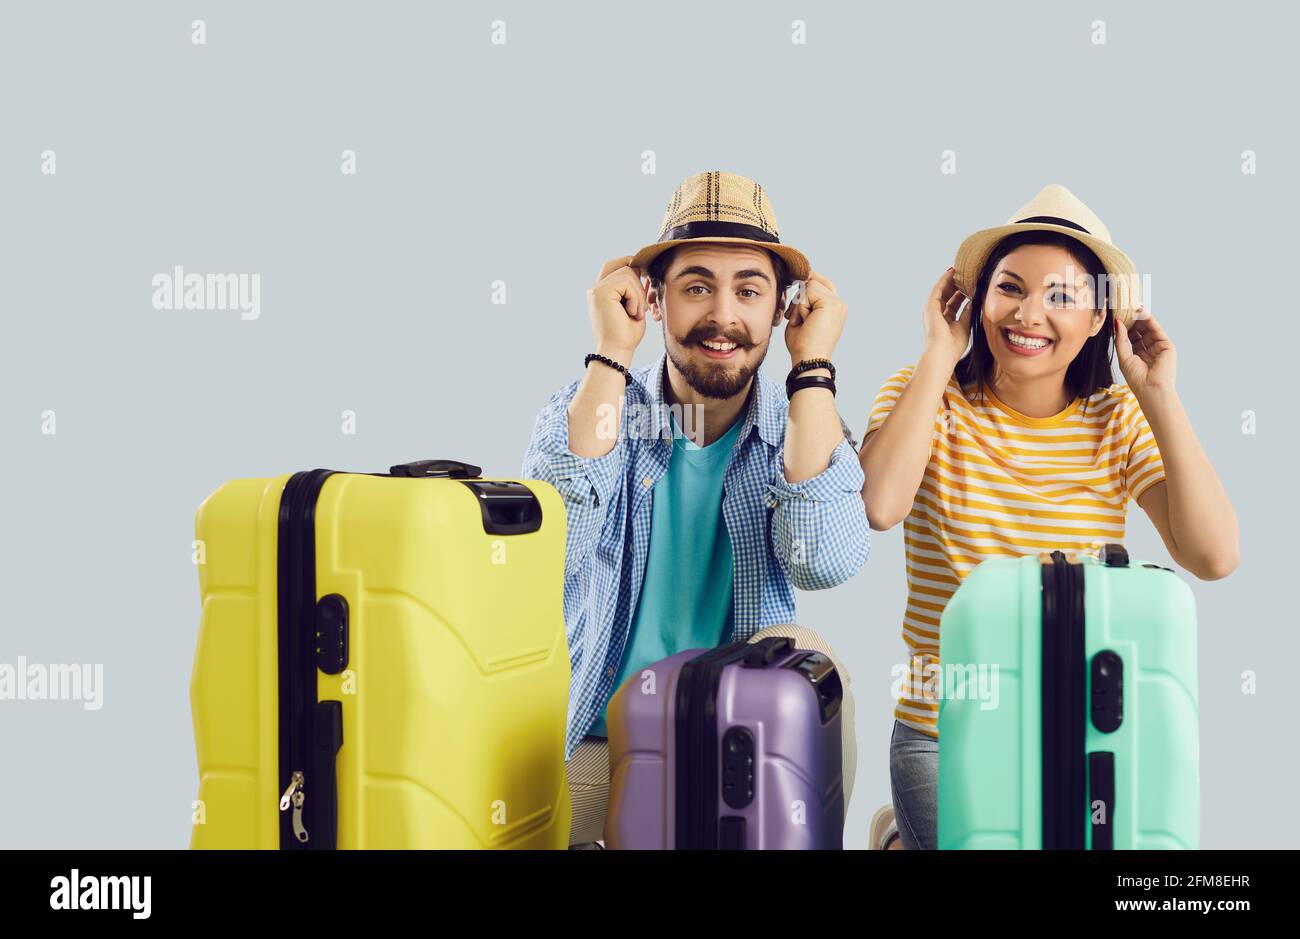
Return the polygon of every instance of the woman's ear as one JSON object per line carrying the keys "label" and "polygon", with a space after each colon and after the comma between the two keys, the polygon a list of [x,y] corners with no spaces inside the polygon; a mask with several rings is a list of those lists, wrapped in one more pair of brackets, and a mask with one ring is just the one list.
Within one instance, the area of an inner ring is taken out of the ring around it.
{"label": "woman's ear", "polygon": [[1090,338],[1096,336],[1101,330],[1105,324],[1107,319],[1107,311],[1104,307],[1103,309],[1094,311],[1092,326],[1090,330]]}

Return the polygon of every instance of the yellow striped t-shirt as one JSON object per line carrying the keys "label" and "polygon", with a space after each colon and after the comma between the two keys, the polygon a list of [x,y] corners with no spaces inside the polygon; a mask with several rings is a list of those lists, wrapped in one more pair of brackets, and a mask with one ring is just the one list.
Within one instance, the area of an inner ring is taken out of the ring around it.
{"label": "yellow striped t-shirt", "polygon": [[[902,633],[908,651],[907,676],[896,681],[894,717],[917,730],[937,738],[938,699],[925,695],[925,678],[939,662],[940,614],[962,579],[983,559],[995,556],[1017,556],[1055,550],[1086,551],[1124,539],[1126,504],[1166,477],[1154,437],[1132,391],[1125,385],[1112,385],[1047,418],[1032,418],[1009,408],[987,388],[983,399],[968,400],[954,374],[945,389],[936,418],[927,468],[904,527],[908,595]],[[916,367],[902,367],[885,382],[872,404],[866,436],[880,428]]]}

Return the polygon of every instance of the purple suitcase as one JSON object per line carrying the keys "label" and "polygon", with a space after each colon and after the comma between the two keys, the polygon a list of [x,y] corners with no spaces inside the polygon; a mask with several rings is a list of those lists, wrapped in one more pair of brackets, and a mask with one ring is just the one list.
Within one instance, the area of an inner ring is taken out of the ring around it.
{"label": "purple suitcase", "polygon": [[654,681],[643,673],[631,676],[610,701],[607,714],[611,784],[604,834],[608,849],[842,849],[844,818],[841,723],[841,681],[831,661],[823,654],[795,649],[790,638],[775,637],[752,644],[739,643],[678,653],[649,667]]}

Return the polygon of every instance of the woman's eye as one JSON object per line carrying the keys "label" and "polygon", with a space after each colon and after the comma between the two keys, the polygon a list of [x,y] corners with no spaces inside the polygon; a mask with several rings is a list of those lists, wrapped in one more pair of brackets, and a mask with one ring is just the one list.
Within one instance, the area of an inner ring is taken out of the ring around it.
{"label": "woman's eye", "polygon": [[1018,289],[1015,284],[1009,283],[1003,283],[999,285],[999,289],[1003,290],[1005,292],[1018,292]]}
{"label": "woman's eye", "polygon": [[1054,293],[1049,299],[1051,303],[1059,307],[1068,307],[1073,306],[1073,300],[1069,295],[1061,293]]}

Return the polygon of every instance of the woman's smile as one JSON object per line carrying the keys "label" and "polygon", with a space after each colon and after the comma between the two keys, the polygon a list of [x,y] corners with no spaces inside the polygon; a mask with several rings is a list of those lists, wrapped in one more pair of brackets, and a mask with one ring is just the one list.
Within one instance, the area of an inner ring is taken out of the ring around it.
{"label": "woman's smile", "polygon": [[1004,338],[1004,342],[1009,349],[1018,355],[1035,356],[1046,353],[1053,344],[1053,340],[1045,337],[1012,329],[1004,326],[999,331]]}

